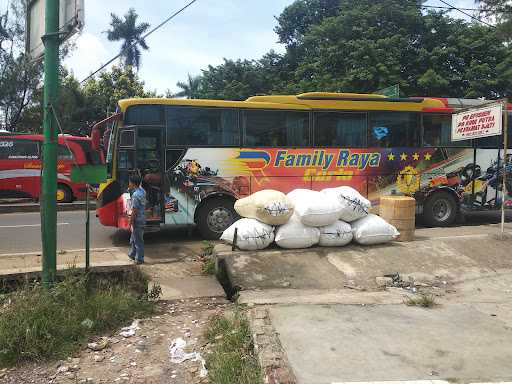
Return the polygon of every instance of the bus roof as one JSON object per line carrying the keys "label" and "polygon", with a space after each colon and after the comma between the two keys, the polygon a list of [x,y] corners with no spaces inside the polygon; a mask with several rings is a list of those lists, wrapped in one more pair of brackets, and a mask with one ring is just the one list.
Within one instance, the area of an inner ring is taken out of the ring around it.
{"label": "bus roof", "polygon": [[199,99],[177,99],[155,98],[136,98],[119,100],[120,112],[125,112],[129,106],[142,104],[213,107],[236,108],[305,110],[315,109],[340,110],[359,110],[420,111],[438,108],[444,108],[445,104],[440,100],[429,98],[419,98],[393,99],[382,95],[370,94],[342,93],[331,93],[312,92],[296,95],[285,95],[253,96],[244,101],[234,101]]}

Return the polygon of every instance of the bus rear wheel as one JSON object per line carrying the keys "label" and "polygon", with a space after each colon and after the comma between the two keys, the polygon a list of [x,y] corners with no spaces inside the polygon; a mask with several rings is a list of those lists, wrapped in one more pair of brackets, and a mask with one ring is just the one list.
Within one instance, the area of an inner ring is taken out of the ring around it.
{"label": "bus rear wheel", "polygon": [[205,202],[198,212],[197,221],[198,230],[204,239],[212,240],[219,239],[225,229],[226,229],[239,218],[234,208],[234,201],[226,198],[211,198]]}
{"label": "bus rear wheel", "polygon": [[453,224],[457,217],[458,209],[455,198],[448,192],[441,191],[433,194],[424,204],[423,219],[428,226],[437,227],[444,227]]}
{"label": "bus rear wheel", "polygon": [[73,201],[73,195],[70,189],[66,186],[62,184],[58,184],[57,187],[57,194],[56,198],[58,203],[68,203]]}

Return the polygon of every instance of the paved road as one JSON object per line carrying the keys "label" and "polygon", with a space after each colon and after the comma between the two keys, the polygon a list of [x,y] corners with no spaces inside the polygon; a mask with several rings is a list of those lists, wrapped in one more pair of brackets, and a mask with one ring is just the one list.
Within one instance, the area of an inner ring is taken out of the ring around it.
{"label": "paved road", "polygon": [[[41,238],[40,215],[36,213],[22,213],[0,214],[0,256],[14,253],[41,252]],[[85,211],[69,211],[67,212],[58,212],[58,245],[57,250],[83,249],[85,245]],[[123,247],[129,245],[129,233],[101,225],[95,215],[91,211],[91,248]],[[190,233],[186,228],[167,228],[157,233],[150,233],[145,235],[146,244],[168,243],[179,240],[198,240],[199,236],[194,232]]]}
{"label": "paved road", "polygon": [[[39,212],[34,213],[22,213],[0,214],[0,255],[29,252],[41,252],[40,217]],[[85,211],[80,211],[58,212],[58,250],[84,249],[85,245]],[[93,212],[91,212],[91,248],[121,247],[129,245],[129,233],[112,228],[101,226]],[[191,232],[185,228],[166,227],[162,231],[145,235],[146,244],[166,243],[185,240],[201,240],[196,231]],[[485,213],[471,215],[465,225],[491,223],[499,222],[499,212]],[[507,220],[512,220],[512,212],[507,211]]]}

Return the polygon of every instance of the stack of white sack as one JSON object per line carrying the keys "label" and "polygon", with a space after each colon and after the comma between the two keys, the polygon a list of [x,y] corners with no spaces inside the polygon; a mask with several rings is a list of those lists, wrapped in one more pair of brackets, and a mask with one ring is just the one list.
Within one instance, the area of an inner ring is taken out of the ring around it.
{"label": "stack of white sack", "polygon": [[256,219],[268,225],[281,225],[287,223],[294,211],[294,206],[290,199],[283,193],[275,190],[261,190],[249,196],[236,201],[234,207],[236,212],[242,217]]}
{"label": "stack of white sack", "polygon": [[371,202],[360,194],[358,191],[348,186],[340,186],[342,187],[328,188],[321,191],[324,195],[335,199],[338,203],[340,207],[340,212],[339,219],[346,222],[352,222],[367,216],[371,207]]}
{"label": "stack of white sack", "polygon": [[[368,213],[371,203],[354,189],[346,186],[325,189],[321,192],[303,189],[296,189],[285,195],[280,192],[272,190],[264,190],[239,200],[235,204],[235,209],[242,218],[233,224],[222,234],[221,239],[231,244],[234,242],[235,227],[237,230],[236,244],[241,250],[259,250],[268,247],[274,240],[279,247],[292,249],[307,248],[317,244],[321,246],[336,247],[345,246],[353,240],[358,244],[367,245],[384,243],[394,240],[399,234],[397,229],[378,216]],[[274,235],[274,225],[277,228]]]}
{"label": "stack of white sack", "polygon": [[307,226],[318,227],[326,226],[335,223],[339,218],[342,208],[336,199],[331,195],[325,195],[317,191],[302,189],[295,189],[287,194],[288,198],[291,200],[295,207],[295,212],[302,223]]}
{"label": "stack of white sack", "polygon": [[[274,227],[251,218],[242,218],[234,223],[223,232],[221,239],[232,245],[235,241],[237,247],[242,250],[259,250],[267,248],[274,240]],[[236,240],[235,237],[235,228],[236,230]]]}

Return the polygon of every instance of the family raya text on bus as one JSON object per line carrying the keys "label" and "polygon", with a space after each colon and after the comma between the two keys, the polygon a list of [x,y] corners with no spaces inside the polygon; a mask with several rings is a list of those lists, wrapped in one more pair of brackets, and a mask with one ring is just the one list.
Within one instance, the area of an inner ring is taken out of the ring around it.
{"label": "family raya text on bus", "polygon": [[509,198],[500,196],[502,190],[487,182],[485,195],[477,195],[480,175],[469,170],[488,169],[502,157],[502,137],[451,142],[451,114],[466,105],[478,105],[479,100],[428,98],[391,99],[381,95],[336,93],[305,93],[294,96],[256,96],[243,101],[165,99],[128,99],[119,101],[119,113],[97,124],[93,130],[93,144],[98,147],[103,130],[108,124],[110,132],[107,154],[110,179],[99,187],[97,215],[103,225],[126,228],[128,223],[125,190],[130,172],[139,171],[144,178],[152,174],[144,187],[154,193],[146,208],[147,225],[176,224],[196,224],[205,238],[217,238],[237,217],[232,205],[236,199],[262,189],[276,189],[286,193],[296,188],[322,189],[342,185],[352,186],[377,205],[382,194],[401,193],[413,196],[417,199],[417,211],[431,225],[450,225],[462,209],[494,209]]}

